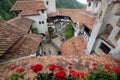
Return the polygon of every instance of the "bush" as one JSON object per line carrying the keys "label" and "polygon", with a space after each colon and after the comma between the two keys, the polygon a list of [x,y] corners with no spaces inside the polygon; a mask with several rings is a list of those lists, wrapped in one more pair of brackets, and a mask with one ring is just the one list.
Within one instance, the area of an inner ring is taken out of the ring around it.
{"label": "bush", "polygon": [[74,35],[74,29],[72,24],[70,23],[66,25],[65,30],[65,38],[68,39],[72,38]]}
{"label": "bush", "polygon": [[52,27],[48,27],[49,37],[50,35],[50,41],[53,37],[53,35],[54,29]]}
{"label": "bush", "polygon": [[73,33],[75,33],[71,31],[67,31],[65,34],[65,38],[68,39],[72,38],[74,35]]}
{"label": "bush", "polygon": [[37,34],[38,33],[38,29],[36,28],[32,28],[32,32],[33,34]]}

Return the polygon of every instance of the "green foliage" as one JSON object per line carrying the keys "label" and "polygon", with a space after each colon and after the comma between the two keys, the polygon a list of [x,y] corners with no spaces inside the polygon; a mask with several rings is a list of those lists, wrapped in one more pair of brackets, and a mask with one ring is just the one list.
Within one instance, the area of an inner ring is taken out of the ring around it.
{"label": "green foliage", "polygon": [[53,38],[53,34],[54,30],[52,27],[48,27],[48,30],[50,38],[51,40]]}
{"label": "green foliage", "polygon": [[69,76],[67,76],[66,80],[74,80],[74,76],[73,78],[70,74]]}
{"label": "green foliage", "polygon": [[24,80],[24,77],[26,73],[21,73],[23,74],[13,74],[6,79],[7,80],[20,80],[18,79]]}
{"label": "green foliage", "polygon": [[3,19],[8,20],[16,16],[15,13],[11,12],[10,10],[12,6],[15,2],[17,0],[0,0],[0,15]]}
{"label": "green foliage", "polygon": [[108,73],[107,69],[103,68],[102,69],[98,69],[91,74],[90,73],[87,77],[87,80],[117,80],[117,73],[113,71],[109,72]]}
{"label": "green foliage", "polygon": [[33,34],[37,34],[38,33],[38,29],[36,28],[32,28],[32,32]]}
{"label": "green foliage", "polygon": [[65,30],[65,38],[68,39],[72,38],[74,35],[74,29],[72,24],[70,23],[66,25]]}
{"label": "green foliage", "polygon": [[83,8],[85,5],[80,3],[75,0],[56,0],[56,7],[59,8],[64,8],[77,9]]}
{"label": "green foliage", "polygon": [[32,80],[56,80],[55,75],[54,77],[53,73],[38,73],[37,76]]}

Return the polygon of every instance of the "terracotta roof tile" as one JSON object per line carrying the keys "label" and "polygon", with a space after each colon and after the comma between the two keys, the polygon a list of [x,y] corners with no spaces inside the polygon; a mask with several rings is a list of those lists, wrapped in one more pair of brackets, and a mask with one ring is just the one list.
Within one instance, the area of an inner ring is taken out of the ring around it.
{"label": "terracotta roof tile", "polygon": [[8,49],[4,55],[0,57],[0,59],[10,59],[19,57],[29,55],[35,53],[36,53],[36,52],[41,41],[41,37],[36,35],[28,34],[26,35],[25,35],[18,40]]}
{"label": "terracotta roof tile", "polygon": [[91,30],[92,30],[94,25],[95,19],[95,17],[92,17],[81,13],[79,16],[79,25],[82,26],[83,24],[87,26],[85,27],[87,27]]}
{"label": "terracotta roof tile", "polygon": [[25,16],[37,15],[41,14],[38,12],[41,10],[45,10],[46,8],[45,3],[44,5],[44,1],[16,1],[16,2],[12,8],[11,11],[21,11],[20,15]]}
{"label": "terracotta roof tile", "polygon": [[62,44],[61,49],[61,50],[63,53],[64,54],[76,54],[74,53],[84,54],[85,52],[84,51],[87,45],[86,41],[81,37],[76,37],[71,39],[70,39]]}
{"label": "terracotta roof tile", "polygon": [[2,20],[0,20],[0,56],[2,56],[6,51],[7,50],[11,47],[13,43],[17,41],[21,36],[22,35],[24,34],[20,32],[22,31],[21,30],[16,28],[17,27],[13,26]]}
{"label": "terracotta roof tile", "polygon": [[16,1],[16,2],[12,8],[11,10],[14,11],[29,10],[42,10],[46,9],[44,2],[45,1]]}
{"label": "terracotta roof tile", "polygon": [[22,33],[28,33],[32,24],[33,21],[32,20],[20,17],[15,17],[17,18],[14,18],[8,21],[8,23],[18,28],[22,31],[24,32]]}
{"label": "terracotta roof tile", "polygon": [[[74,23],[80,22],[78,23],[80,24],[78,25],[83,26],[83,24],[87,26],[88,28],[92,30],[93,28],[94,23],[95,21],[95,17],[92,17],[85,14],[79,9],[57,9],[57,12],[56,13],[52,13],[48,15],[49,17],[58,16],[69,16],[72,20]],[[74,15],[74,13],[75,13],[75,14]]]}
{"label": "terracotta roof tile", "polygon": [[[17,65],[18,67],[22,67],[22,66],[26,69],[26,73],[25,78],[26,79],[30,78],[32,80],[33,80],[33,79],[36,75],[37,74],[33,73],[34,72],[30,69],[32,65],[39,63],[43,65],[44,67],[43,66],[43,70],[42,72],[48,71],[49,73],[48,66],[51,64],[55,64],[64,66],[66,71],[70,71],[68,69],[68,64],[71,63],[73,64],[73,69],[77,70],[78,71],[83,71],[83,69],[86,74],[88,71],[89,70],[92,68],[92,65],[94,62],[100,65],[100,67],[104,67],[105,64],[110,64],[112,66],[119,66],[118,61],[117,63],[117,59],[116,59],[110,55],[98,56],[97,56],[93,55],[95,56],[89,55],[90,56],[86,55],[65,55],[63,56],[48,56],[36,57],[38,58],[34,57],[24,58],[25,59],[18,60],[14,62],[12,62],[8,64],[2,64],[1,63],[0,68],[2,68],[2,72],[3,70],[1,77],[4,79],[13,73],[13,72],[9,70],[10,66],[13,65]],[[80,67],[83,65],[84,67],[84,69]]]}
{"label": "terracotta roof tile", "polygon": [[24,10],[19,14],[22,16],[29,16],[36,15],[40,15],[40,13],[36,10]]}

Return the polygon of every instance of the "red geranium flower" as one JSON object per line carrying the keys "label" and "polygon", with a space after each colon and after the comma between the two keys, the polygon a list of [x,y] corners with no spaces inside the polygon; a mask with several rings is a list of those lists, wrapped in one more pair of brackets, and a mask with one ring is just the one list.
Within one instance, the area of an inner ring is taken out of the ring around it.
{"label": "red geranium flower", "polygon": [[51,64],[49,67],[50,72],[51,71],[54,71],[56,69],[56,65],[55,64]]}
{"label": "red geranium flower", "polygon": [[68,67],[71,71],[72,67],[72,63],[69,63]]}
{"label": "red geranium flower", "polygon": [[72,77],[76,78],[79,74],[78,72],[74,70],[70,70],[70,73]]}
{"label": "red geranium flower", "polygon": [[120,67],[114,67],[110,70],[112,70],[118,73],[119,75],[120,73]]}
{"label": "red geranium flower", "polygon": [[55,67],[60,70],[64,70],[64,67],[59,65]]}
{"label": "red geranium flower", "polygon": [[10,70],[13,70],[17,68],[17,66],[12,66],[11,65]]}
{"label": "red geranium flower", "polygon": [[65,80],[66,74],[64,70],[60,70],[57,74],[56,72],[55,75],[57,79],[58,80]]}
{"label": "red geranium flower", "polygon": [[93,68],[94,67],[98,65],[95,63],[92,64]]}
{"label": "red geranium flower", "polygon": [[86,77],[84,76],[86,75],[82,72],[79,72],[78,75],[82,78]]}
{"label": "red geranium flower", "polygon": [[39,73],[37,72],[42,71],[43,66],[41,64],[37,64],[35,66],[34,64],[31,68],[35,73]]}
{"label": "red geranium flower", "polygon": [[26,71],[25,70],[25,68],[20,68],[15,71],[19,73]]}
{"label": "red geranium flower", "polygon": [[106,69],[110,68],[110,66],[111,65],[107,64],[105,66]]}

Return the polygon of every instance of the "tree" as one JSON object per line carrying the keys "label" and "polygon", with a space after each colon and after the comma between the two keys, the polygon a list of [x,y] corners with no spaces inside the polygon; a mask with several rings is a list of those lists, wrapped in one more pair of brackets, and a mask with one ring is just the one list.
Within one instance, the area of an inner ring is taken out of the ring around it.
{"label": "tree", "polygon": [[50,35],[50,41],[53,37],[53,35],[54,29],[52,27],[48,27],[49,37]]}
{"label": "tree", "polygon": [[68,39],[72,38],[74,35],[74,29],[72,23],[70,23],[66,25],[65,30],[65,38]]}

